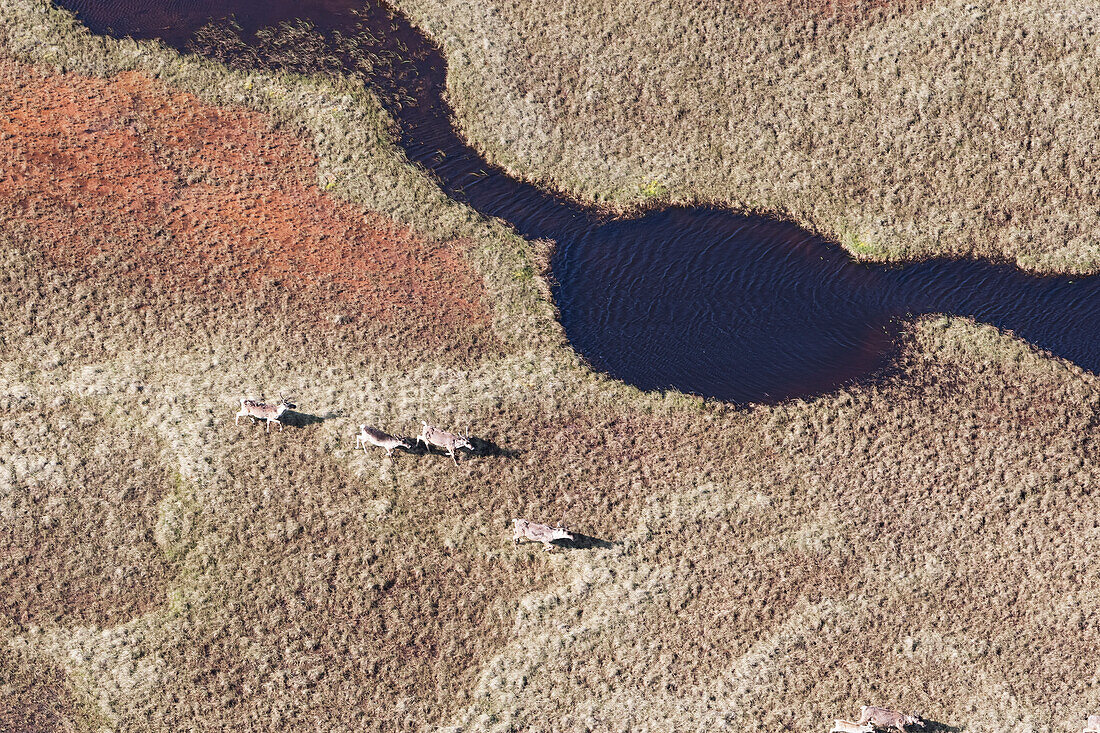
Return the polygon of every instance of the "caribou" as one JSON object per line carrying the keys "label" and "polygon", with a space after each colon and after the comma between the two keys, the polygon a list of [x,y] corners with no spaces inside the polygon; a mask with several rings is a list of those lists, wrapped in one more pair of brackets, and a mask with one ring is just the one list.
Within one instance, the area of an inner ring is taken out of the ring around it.
{"label": "caribou", "polygon": [[286,399],[282,399],[276,406],[264,403],[261,396],[261,401],[243,398],[240,401],[240,410],[234,418],[237,425],[240,417],[249,417],[254,424],[257,419],[266,420],[266,432],[269,432],[271,422],[277,423],[282,431],[283,425],[280,420],[281,416],[289,409],[295,409],[296,405],[291,403]]}
{"label": "caribou", "polygon": [[361,446],[366,454],[367,450],[367,443],[385,449],[387,456],[392,456],[393,450],[400,446],[408,450],[412,447],[403,440],[394,437],[376,428],[363,424],[360,427],[360,432],[357,437],[356,450]]}
{"label": "caribou", "polygon": [[1088,716],[1086,723],[1086,727],[1082,730],[1082,733],[1100,733],[1100,714],[1093,714]]}
{"label": "caribou", "polygon": [[457,467],[458,463],[455,454],[455,449],[464,448],[473,451],[473,446],[468,436],[460,436],[430,425],[422,420],[422,430],[416,438],[417,443],[423,443],[426,448],[435,447],[446,450]]}
{"label": "caribou", "polygon": [[545,551],[551,552],[554,548],[553,541],[562,539],[573,540],[573,535],[560,524],[554,527],[544,524],[535,523],[517,518],[513,520],[513,541],[517,546],[522,538],[537,542],[541,542],[544,546]]}
{"label": "caribou", "polygon": [[912,725],[923,728],[925,722],[918,716],[904,714],[884,708],[875,706],[862,706],[859,724],[870,724],[875,727],[888,728],[894,728],[901,733],[906,733],[906,725]]}
{"label": "caribou", "polygon": [[874,727],[870,724],[861,724],[854,722],[841,719],[834,719],[834,726],[830,729],[829,733],[873,733]]}

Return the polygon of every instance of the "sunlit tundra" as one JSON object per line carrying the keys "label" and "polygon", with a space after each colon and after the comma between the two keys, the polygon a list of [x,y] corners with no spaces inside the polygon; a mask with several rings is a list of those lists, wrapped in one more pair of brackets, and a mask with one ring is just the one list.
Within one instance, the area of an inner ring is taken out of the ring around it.
{"label": "sunlit tundra", "polygon": [[[517,180],[485,161],[454,129],[454,119],[444,99],[446,64],[437,47],[403,17],[382,7],[324,3],[263,7],[244,1],[229,7],[196,2],[173,8],[172,19],[119,6],[71,1],[91,27],[124,35],[161,38],[185,50],[198,50],[231,64],[300,70],[312,69],[358,75],[379,94],[401,126],[401,141],[410,158],[433,172],[445,192],[486,215],[504,219],[526,238],[552,240],[554,293],[562,324],[573,346],[595,367],[642,389],[672,389],[735,402],[773,402],[825,392],[856,381],[885,374],[898,347],[895,337],[904,321],[927,314],[957,314],[995,325],[1094,372],[1100,371],[1100,277],[1035,277],[1010,266],[974,261],[938,260],[890,267],[859,264],[845,251],[790,224],[708,208],[673,208],[622,221]],[[304,48],[296,55],[285,42],[271,46],[269,29],[280,21],[309,23],[290,37]],[[235,30],[217,32],[210,22],[232,16]]]}
{"label": "sunlit tundra", "polygon": [[[919,711],[925,730],[1076,732],[1099,709],[1096,543],[1100,536],[1100,382],[1091,363],[1095,273],[1099,17],[1090,1],[774,2],[399,0],[401,14],[344,0],[237,4],[235,24],[202,24],[214,3],[82,3],[82,24],[44,0],[0,2],[0,730],[680,730],[789,731],[864,730],[857,712],[914,731],[903,712]],[[282,431],[233,424],[239,396],[294,394]],[[410,438],[421,420],[477,436],[456,463]],[[665,391],[670,383],[748,405]]]}

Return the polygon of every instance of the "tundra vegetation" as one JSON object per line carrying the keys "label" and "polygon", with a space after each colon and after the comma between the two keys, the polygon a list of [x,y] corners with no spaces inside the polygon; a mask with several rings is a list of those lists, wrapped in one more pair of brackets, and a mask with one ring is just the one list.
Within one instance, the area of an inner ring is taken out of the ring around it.
{"label": "tundra vegetation", "polygon": [[[0,680],[0,723],[59,729],[488,729],[633,730],[641,729],[826,730],[837,714],[879,703],[969,730],[1067,731],[1100,705],[1096,543],[1100,536],[1100,379],[993,329],[950,317],[912,323],[895,371],[883,379],[810,400],[738,409],[680,394],[646,394],[587,371],[564,344],[541,278],[546,250],[448,200],[393,146],[391,125],[370,92],[337,78],[227,68],[150,44],[97,38],[40,0],[0,0]],[[355,451],[354,427],[365,416],[397,434],[413,434],[417,415],[463,426],[507,449],[452,462]],[[452,54],[460,110],[477,32],[488,52],[515,38],[501,16],[539,18],[535,4],[497,8],[477,27],[461,7],[407,3]],[[857,55],[870,52],[843,34],[880,30],[882,42],[906,43],[934,12],[984,23],[975,10],[951,3],[871,21],[853,12],[813,21]],[[516,550],[508,535],[513,517],[554,517],[568,511],[572,530],[608,543],[551,553]],[[283,390],[307,413],[297,426],[268,433],[234,427],[235,397]],[[964,232],[950,241],[967,250],[1091,268],[1086,247],[1059,261],[1041,237],[1016,251],[995,237],[984,251]],[[579,44],[612,7],[566,5],[552,32]],[[1022,81],[1052,38],[1056,13],[1036,16],[1018,62]],[[755,74],[802,36],[794,30],[756,48]],[[908,254],[929,254],[918,229],[884,240]],[[789,57],[792,71],[828,62],[825,44]],[[652,181],[640,157],[605,157],[618,170]],[[667,180],[669,194],[708,196],[705,181]],[[1038,193],[1019,215],[1061,217]],[[784,138],[771,143],[792,160],[815,153]],[[956,183],[997,179],[997,168],[975,167]],[[560,155],[592,165],[595,150],[560,148]],[[1073,126],[1052,131],[1052,146],[1077,143]],[[875,167],[867,191],[901,173]],[[633,202],[618,183],[602,189],[612,201]],[[832,135],[865,144],[858,124]],[[682,99],[682,116],[701,114],[701,100]],[[711,53],[690,34],[677,48]],[[499,118],[496,140],[520,129]],[[654,35],[672,11],[654,8]],[[1035,4],[1014,4],[1018,25]],[[756,170],[736,168],[746,187]]]}
{"label": "tundra vegetation", "polygon": [[1015,262],[1031,271],[1100,272],[1100,159],[1096,148],[1100,79],[1096,50],[1100,18],[1090,0],[934,0],[893,2],[742,0],[656,0],[536,2],[529,0],[400,0],[397,4],[442,44],[448,59],[450,100],[464,133],[487,158],[520,177],[617,210],[669,202],[707,202],[783,216],[838,241],[858,258],[904,260],[933,256],[983,256]]}

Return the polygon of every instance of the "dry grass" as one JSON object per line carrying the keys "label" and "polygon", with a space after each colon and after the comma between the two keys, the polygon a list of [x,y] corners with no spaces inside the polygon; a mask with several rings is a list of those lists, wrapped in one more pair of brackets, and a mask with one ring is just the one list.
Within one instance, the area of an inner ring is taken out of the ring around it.
{"label": "dry grass", "polygon": [[[335,193],[403,223],[420,223],[412,241],[463,238],[470,244],[453,252],[483,277],[495,340],[459,332],[437,349],[417,334],[447,332],[425,311],[412,324],[384,319],[350,328],[318,328],[312,290],[292,291],[279,298],[231,297],[138,270],[123,248],[79,260],[51,257],[41,244],[44,216],[12,212],[0,228],[0,395],[4,395],[0,507],[17,507],[19,541],[48,549],[48,565],[22,565],[21,586],[0,586],[0,699],[0,725],[141,729],[403,730],[414,729],[572,730],[707,729],[813,731],[869,702],[920,710],[931,719],[972,731],[1070,731],[1099,706],[1100,617],[1095,606],[1100,382],[985,326],[934,318],[913,326],[896,378],[821,398],[741,411],[679,395],[642,394],[583,370],[560,343],[538,288],[512,276],[537,258],[528,245],[442,199],[394,150],[373,101],[329,81],[225,71],[151,47],[90,40],[28,0],[0,0],[8,49],[43,64],[53,61],[109,80],[34,76],[22,66],[6,67],[29,85],[82,90],[84,106],[145,94],[145,77],[109,75],[138,67],[209,102],[248,104],[315,145],[318,183],[339,170]],[[498,447],[453,465],[446,456],[352,451],[359,421],[413,434],[422,418],[471,432]],[[551,553],[509,543],[512,516],[552,522],[563,514],[586,539],[581,548]],[[292,393],[300,408],[283,431],[232,422],[238,394]],[[28,596],[26,574],[58,566],[71,585],[99,578],[105,594],[71,603],[48,583]],[[184,158],[188,142],[138,130],[132,139],[160,141],[166,161]],[[338,266],[340,250],[317,248],[317,273]],[[225,246],[225,268],[241,266],[250,249]],[[216,112],[245,127],[256,117],[236,108]],[[113,583],[117,566],[128,570],[151,583]],[[95,237],[93,225],[69,223],[80,237]],[[76,538],[91,520],[108,532]],[[82,513],[86,495],[107,514]],[[337,205],[316,201],[308,215]]]}
{"label": "dry grass", "polygon": [[825,3],[629,2],[495,2],[474,4],[449,0],[404,0],[398,4],[444,46],[449,62],[448,89],[462,129],[479,149],[510,172],[614,209],[666,201],[707,201],[784,216],[836,239],[858,257],[896,260],[941,255],[975,255],[1012,260],[1029,269],[1081,272],[1100,271],[1098,159],[1094,147],[1100,96],[1100,72],[1091,39],[1100,30],[1093,4],[1079,0],[1031,0],[1011,3],[958,0],[908,4],[905,10],[852,13],[789,9]]}
{"label": "dry grass", "polygon": [[[711,728],[730,723],[735,730],[823,730],[826,718],[854,714],[860,704],[877,702],[921,710],[933,720],[971,730],[1069,730],[1096,703],[1094,656],[1100,643],[1100,617],[1081,595],[1096,582],[1088,560],[1097,535],[1096,383],[1015,347],[980,353],[997,342],[991,330],[945,321],[924,323],[909,348],[904,380],[892,385],[756,413],[739,429],[725,420],[710,460],[716,465],[648,484],[650,504],[624,536],[624,551],[596,562],[579,562],[575,578],[485,670],[481,690],[486,699],[458,720],[505,730],[525,727],[540,714],[557,710],[566,729],[632,730],[647,725],[671,729]],[[695,447],[703,436],[689,428]]]}
{"label": "dry grass", "polygon": [[[3,437],[0,441],[0,545],[0,582],[5,587],[0,613],[18,624],[75,623],[115,624],[162,602],[173,568],[153,539],[159,503],[173,491],[177,478],[161,459],[156,443],[129,424],[118,424],[115,415],[97,413],[96,405],[62,396],[47,400],[19,384],[2,391]],[[118,477],[105,483],[104,476]]]}
{"label": "dry grass", "polygon": [[0,646],[0,731],[7,733],[52,733],[56,731],[83,731],[92,729],[89,723],[96,721],[94,714],[73,692],[64,672],[57,666],[38,656],[25,644],[5,643]]}

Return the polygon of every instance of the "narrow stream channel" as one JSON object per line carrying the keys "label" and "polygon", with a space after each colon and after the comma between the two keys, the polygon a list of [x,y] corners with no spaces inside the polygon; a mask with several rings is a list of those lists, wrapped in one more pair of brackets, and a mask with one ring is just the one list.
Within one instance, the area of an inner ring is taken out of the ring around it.
{"label": "narrow stream channel", "polygon": [[[1032,277],[1009,265],[976,261],[934,260],[899,267],[856,264],[842,249],[791,224],[704,207],[666,209],[631,219],[611,219],[514,179],[480,158],[455,131],[445,96],[446,63],[439,49],[402,16],[382,6],[344,0],[161,0],[62,0],[94,33],[157,39],[181,51],[203,53],[226,63],[357,74],[376,91],[401,128],[401,144],[410,158],[432,172],[445,192],[485,215],[505,219],[524,237],[555,240],[553,293],[568,340],[595,368],[644,389],[674,389],[738,403],[773,402],[821,393],[884,373],[895,354],[897,332],[906,319],[929,313],[961,314],[1009,331],[1094,373],[1100,373],[1100,278]],[[258,32],[291,21],[306,21],[324,41],[326,53],[303,59],[268,51]],[[239,44],[213,44],[201,29],[230,20]]]}

